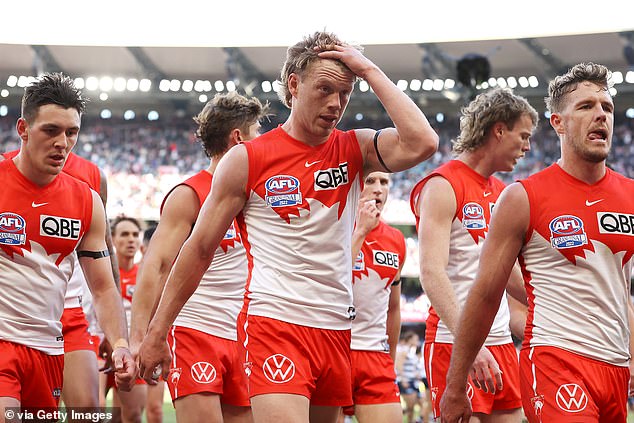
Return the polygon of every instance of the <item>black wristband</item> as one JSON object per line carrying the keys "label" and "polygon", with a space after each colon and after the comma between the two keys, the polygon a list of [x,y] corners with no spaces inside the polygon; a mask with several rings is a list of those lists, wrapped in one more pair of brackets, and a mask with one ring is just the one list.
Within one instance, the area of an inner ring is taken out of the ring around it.
{"label": "black wristband", "polygon": [[382,130],[378,130],[375,134],[373,139],[375,151],[376,151],[377,157],[379,161],[385,170],[389,173],[393,173],[386,165],[381,156],[378,149],[378,137],[381,131]]}
{"label": "black wristband", "polygon": [[78,258],[85,257],[86,257],[94,259],[98,259],[107,257],[110,255],[108,250],[98,251],[91,251],[83,250],[77,252]]}

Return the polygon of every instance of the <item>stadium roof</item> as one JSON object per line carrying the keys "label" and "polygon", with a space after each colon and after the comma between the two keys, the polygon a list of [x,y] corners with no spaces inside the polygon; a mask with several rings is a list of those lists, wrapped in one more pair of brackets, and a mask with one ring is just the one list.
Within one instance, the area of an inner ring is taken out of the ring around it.
{"label": "stadium roof", "polygon": [[[380,66],[395,82],[400,80],[404,88],[422,107],[444,112],[455,111],[471,92],[457,82],[453,87],[446,79],[458,80],[457,66],[461,59],[475,56],[486,59],[496,83],[517,84],[514,91],[529,98],[536,108],[542,109],[548,81],[552,76],[581,61],[596,61],[621,74],[623,82],[617,85],[617,108],[630,107],[634,102],[634,23],[630,23],[634,10],[633,1],[612,1],[610,10],[602,9],[600,15],[586,8],[572,5],[555,17],[540,0],[529,10],[510,12],[507,2],[445,2],[444,9],[435,11],[410,1],[392,0],[390,9],[360,8],[345,0],[340,1],[342,13],[300,10],[296,1],[258,2],[248,0],[242,9],[253,13],[207,9],[213,6],[187,0],[169,3],[159,2],[151,10],[140,10],[147,2],[131,2],[126,11],[123,1],[115,0],[96,15],[74,13],[86,8],[86,2],[66,1],[68,8],[40,0],[34,0],[34,8],[41,10],[24,29],[19,18],[5,24],[0,37],[0,102],[15,111],[23,90],[12,77],[36,75],[44,71],[62,71],[74,77],[108,78],[107,100],[98,100],[104,89],[86,90],[92,101],[88,112],[96,113],[103,108],[109,108],[115,116],[128,109],[144,112],[152,108],[162,113],[193,113],[201,107],[201,95],[210,96],[217,92],[216,81],[237,83],[237,89],[279,103],[269,86],[278,77],[287,46],[305,35],[300,29],[311,28],[332,30],[348,40],[363,43],[367,56]],[[350,107],[367,114],[377,109],[377,102],[370,92],[356,92]],[[118,91],[112,87],[117,77],[120,81],[150,79],[151,85],[149,92]],[[196,81],[207,81],[208,91],[195,90]],[[538,82],[536,87],[523,87],[531,76]],[[287,17],[289,11],[299,15],[294,19]],[[39,27],[45,30],[43,35],[33,31]],[[397,23],[395,28],[387,27],[386,22]],[[79,22],[67,25],[64,18]]]}

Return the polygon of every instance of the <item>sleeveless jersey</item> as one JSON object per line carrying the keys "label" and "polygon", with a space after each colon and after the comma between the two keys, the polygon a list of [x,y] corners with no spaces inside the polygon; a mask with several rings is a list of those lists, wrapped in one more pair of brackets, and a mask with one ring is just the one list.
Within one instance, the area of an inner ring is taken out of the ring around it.
{"label": "sleeveless jersey", "polygon": [[356,316],[352,323],[351,349],[356,350],[381,351],[389,352],[389,346],[387,342],[387,314],[392,282],[398,273],[400,265],[405,259],[406,248],[404,236],[399,230],[390,226],[382,221],[366,237],[353,266],[353,297]]}
{"label": "sleeveless jersey", "polygon": [[39,187],[23,176],[11,160],[0,161],[0,178],[3,182],[3,187],[0,191],[0,292],[5,293],[0,300],[0,339],[25,345],[49,354],[64,354],[60,321],[67,284],[74,269],[72,257],[74,251],[90,224],[92,216],[92,195],[88,186],[62,172],[48,185]]}
{"label": "sleeveless jersey", "polygon": [[[500,180],[494,177],[485,178],[460,160],[451,160],[432,172],[415,186],[410,197],[410,204],[416,218],[417,227],[422,216],[418,216],[415,205],[425,183],[432,177],[441,176],[451,184],[456,200],[456,210],[451,225],[449,254],[446,272],[456,296],[457,303],[461,309],[464,305],[470,289],[475,281],[482,245],[487,233],[493,206],[505,186]],[[512,342],[509,326],[510,315],[507,302],[504,297],[484,345],[499,345]],[[426,342],[453,343],[455,338],[441,320],[432,305],[427,321]]]}
{"label": "sleeveless jersey", "polygon": [[[88,184],[90,188],[100,194],[101,186],[101,175],[98,167],[93,163],[71,152],[68,156],[63,168],[63,172],[68,174],[73,177]],[[82,306],[82,297],[84,294],[84,286],[87,284],[75,253],[73,254],[74,266],[79,271],[73,272],[67,288],[64,308],[75,308]],[[7,159],[11,159],[17,155],[20,150],[14,150],[14,151],[3,153],[3,156]]]}
{"label": "sleeveless jersey", "polygon": [[350,329],[354,311],[352,300],[352,282],[351,237],[361,186],[363,159],[355,131],[343,132],[335,129],[326,142],[316,146],[310,146],[290,136],[279,127],[255,139],[244,143],[248,156],[249,174],[246,189],[247,202],[237,218],[249,262],[249,272],[244,310],[249,314],[277,319],[288,323],[325,329],[340,330]]}
{"label": "sleeveless jersey", "polygon": [[[231,340],[237,340],[236,320],[243,303],[245,285],[247,277],[247,261],[245,251],[234,221],[226,233],[220,245],[216,250],[210,267],[203,276],[199,286],[187,302],[175,320],[174,325],[193,329],[219,337]],[[204,170],[181,183],[193,189],[197,195],[200,208],[210,192],[212,175]]]}
{"label": "sleeveless jersey", "polygon": [[608,169],[606,175],[596,184],[590,185],[573,177],[555,164],[520,182],[527,192],[530,208],[530,223],[520,258],[529,304],[524,346],[556,346],[587,357],[619,366],[628,366],[629,357],[629,338],[628,311],[632,257],[634,250],[634,195],[634,181]]}
{"label": "sleeveless jersey", "polygon": [[131,321],[131,309],[133,296],[136,289],[137,276],[138,270],[138,264],[134,264],[130,270],[119,268],[120,280],[120,284],[123,308],[126,315],[126,320],[128,323],[128,329]]}

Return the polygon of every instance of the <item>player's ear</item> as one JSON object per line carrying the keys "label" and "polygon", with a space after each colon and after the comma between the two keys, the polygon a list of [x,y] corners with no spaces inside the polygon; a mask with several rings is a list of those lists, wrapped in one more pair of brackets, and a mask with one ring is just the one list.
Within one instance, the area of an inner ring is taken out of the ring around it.
{"label": "player's ear", "polygon": [[20,138],[25,142],[28,141],[28,133],[29,131],[28,124],[24,118],[19,118],[16,124],[16,129]]}

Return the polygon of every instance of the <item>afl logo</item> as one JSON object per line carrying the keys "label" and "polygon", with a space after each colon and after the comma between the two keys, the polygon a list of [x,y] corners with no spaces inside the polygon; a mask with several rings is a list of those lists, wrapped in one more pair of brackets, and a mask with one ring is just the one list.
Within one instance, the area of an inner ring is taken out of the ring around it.
{"label": "afl logo", "polygon": [[463,227],[470,229],[484,229],[486,226],[486,222],[484,216],[484,209],[479,203],[469,202],[463,206]]}
{"label": "afl logo", "polygon": [[26,220],[17,214],[9,212],[4,213],[0,214],[0,244],[11,245],[21,245],[25,244],[26,238]]}
{"label": "afl logo", "polygon": [[300,189],[300,183],[298,179],[292,176],[286,175],[277,175],[268,179],[265,184],[266,193],[265,200],[270,207],[277,207],[294,206],[302,203],[302,199]]}
{"label": "afl logo", "polygon": [[551,232],[551,244],[553,248],[561,249],[578,247],[587,243],[587,237],[584,231],[583,221],[578,217],[571,215],[563,215],[555,218],[549,223],[549,228]]}

